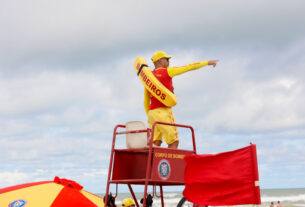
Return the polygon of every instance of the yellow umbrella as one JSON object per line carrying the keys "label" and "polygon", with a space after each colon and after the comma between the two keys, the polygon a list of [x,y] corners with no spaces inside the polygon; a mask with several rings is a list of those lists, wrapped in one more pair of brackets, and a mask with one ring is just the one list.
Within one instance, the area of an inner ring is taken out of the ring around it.
{"label": "yellow umbrella", "polygon": [[9,207],[62,207],[66,206],[89,207],[104,207],[103,198],[81,189],[84,187],[74,181],[65,179],[60,179],[59,177],[55,177],[54,181],[44,181],[32,183],[23,184],[5,188],[0,189],[0,206]]}

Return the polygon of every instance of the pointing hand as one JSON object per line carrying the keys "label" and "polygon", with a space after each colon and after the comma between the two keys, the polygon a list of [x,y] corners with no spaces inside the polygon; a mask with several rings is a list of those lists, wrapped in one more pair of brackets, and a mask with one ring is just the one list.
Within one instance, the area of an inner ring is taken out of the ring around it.
{"label": "pointing hand", "polygon": [[218,60],[209,60],[208,63],[208,65],[213,65],[213,67],[216,67],[216,64],[220,61]]}

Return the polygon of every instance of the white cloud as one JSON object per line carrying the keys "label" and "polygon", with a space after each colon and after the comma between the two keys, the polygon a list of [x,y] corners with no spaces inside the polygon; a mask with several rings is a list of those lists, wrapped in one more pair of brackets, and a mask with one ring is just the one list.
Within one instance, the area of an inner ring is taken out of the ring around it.
{"label": "white cloud", "polygon": [[89,172],[84,172],[84,176],[96,177],[96,175],[102,175],[107,176],[108,174],[108,170],[105,169],[101,170],[93,169]]}
{"label": "white cloud", "polygon": [[234,92],[240,95],[232,96],[236,99],[230,99],[231,101],[211,113],[203,119],[203,126],[217,127],[234,130],[270,130],[302,126],[305,124],[304,115],[302,111],[298,110],[299,108],[289,107],[295,104],[298,105],[304,101],[301,94],[304,94],[302,83],[295,83],[295,87],[287,87],[287,85],[292,83],[295,81],[283,78],[280,79],[270,80],[266,83],[242,83],[243,87],[239,89],[233,88]]}
{"label": "white cloud", "polygon": [[[187,48],[209,46],[214,49],[220,43],[224,49],[230,45],[230,49],[234,50],[236,46],[242,44],[244,49],[250,45],[265,46],[269,45],[279,47],[300,38],[304,32],[302,3],[298,1],[292,1],[288,4],[284,1],[268,2],[262,1],[248,2],[238,1],[234,3],[225,1],[209,2],[197,1],[187,4],[170,1],[159,1],[148,3],[132,1],[118,3],[114,2],[90,1],[85,3],[81,1],[33,1],[29,3],[5,1],[2,6],[2,16],[1,21],[4,33],[0,34],[0,40],[3,44],[1,61],[5,65],[22,65],[28,63],[36,63],[54,65],[65,65],[74,68],[97,64],[102,60],[106,62],[116,57],[121,57],[122,53],[135,53],[152,48],[162,48],[166,47],[183,49]],[[153,12],[145,12],[149,11],[158,11],[158,16]]]}
{"label": "white cloud", "polygon": [[21,172],[16,171],[12,172],[4,171],[5,172],[0,172],[0,186],[3,187],[7,187],[12,185],[16,185],[17,183],[22,184],[30,177],[28,174]]}
{"label": "white cloud", "polygon": [[93,91],[102,97],[102,100],[107,100],[107,95],[109,95],[109,87],[106,80],[98,79],[93,76],[84,74],[75,74],[71,75],[62,73],[43,72],[32,76],[11,78],[11,79],[1,78],[1,109],[0,113],[4,115],[18,113],[16,114],[31,112],[29,113],[37,112],[58,106],[61,107],[66,104],[70,104],[78,98],[82,98],[84,95],[87,98],[95,98],[90,96]]}

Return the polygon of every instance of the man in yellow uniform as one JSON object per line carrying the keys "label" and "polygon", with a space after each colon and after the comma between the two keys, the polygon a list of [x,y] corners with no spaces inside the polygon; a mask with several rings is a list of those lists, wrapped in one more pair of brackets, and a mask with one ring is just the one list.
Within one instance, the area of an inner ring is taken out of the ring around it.
{"label": "man in yellow uniform", "polygon": [[[173,92],[174,88],[172,82],[172,78],[177,75],[193,70],[195,70],[207,65],[212,65],[214,68],[219,60],[212,60],[192,63],[185,66],[179,67],[169,67],[169,60],[172,56],[168,55],[162,51],[158,51],[153,54],[151,59],[155,66],[153,73],[158,80],[168,89]],[[175,123],[175,119],[171,107],[168,107],[155,98],[153,95],[148,92],[145,87],[144,96],[144,105],[148,118],[149,127],[151,128],[154,122],[158,121],[170,123]],[[177,148],[179,143],[179,139],[178,134],[177,127],[157,124],[155,128],[153,142],[155,145],[160,146],[162,142],[162,135],[169,148]]]}

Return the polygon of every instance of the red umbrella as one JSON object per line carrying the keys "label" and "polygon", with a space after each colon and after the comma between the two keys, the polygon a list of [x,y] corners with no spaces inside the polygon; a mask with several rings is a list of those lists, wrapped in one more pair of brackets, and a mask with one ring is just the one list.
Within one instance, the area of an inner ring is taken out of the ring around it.
{"label": "red umbrella", "polygon": [[7,207],[65,207],[69,206],[86,207],[104,207],[103,198],[83,190],[83,186],[80,185],[74,181],[65,179],[60,179],[59,177],[55,177],[54,181],[45,181],[18,185],[1,189],[0,190],[0,206]]}

